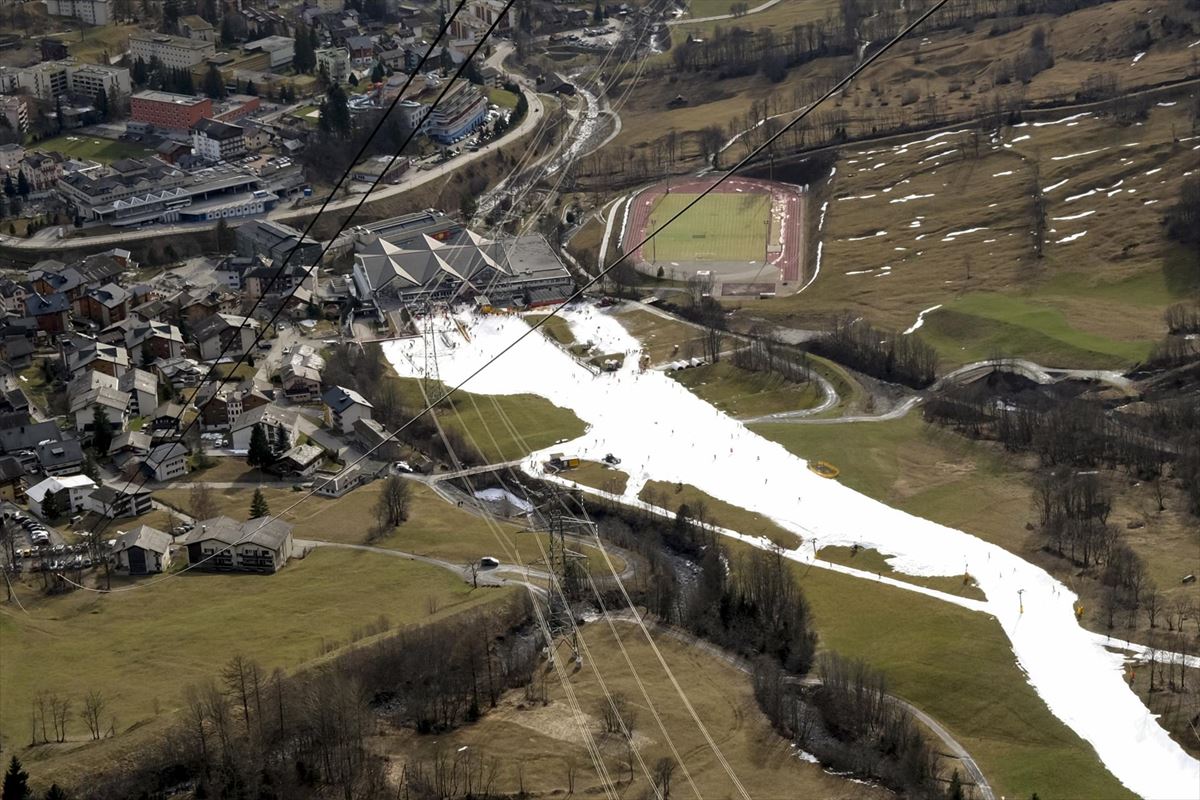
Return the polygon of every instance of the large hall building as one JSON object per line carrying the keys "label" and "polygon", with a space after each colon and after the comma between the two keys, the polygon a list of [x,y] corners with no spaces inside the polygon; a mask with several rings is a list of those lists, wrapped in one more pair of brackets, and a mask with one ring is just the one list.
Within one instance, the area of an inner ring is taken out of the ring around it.
{"label": "large hall building", "polygon": [[443,214],[432,210],[369,224],[354,230],[354,257],[352,290],[359,301],[384,310],[402,306],[419,307],[429,302],[473,301],[486,308],[521,309],[558,303],[570,296],[575,284],[568,270],[542,235],[530,234],[490,240]]}

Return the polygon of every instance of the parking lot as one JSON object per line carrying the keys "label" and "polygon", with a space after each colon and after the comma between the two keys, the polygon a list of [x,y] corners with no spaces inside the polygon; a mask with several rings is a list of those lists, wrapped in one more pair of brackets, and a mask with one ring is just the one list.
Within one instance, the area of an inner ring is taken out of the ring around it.
{"label": "parking lot", "polygon": [[12,538],[12,552],[15,556],[13,566],[16,571],[38,572],[43,570],[54,571],[69,569],[83,569],[93,567],[93,557],[85,536],[79,533],[80,542],[70,544],[59,530],[7,501],[0,512],[8,533]]}

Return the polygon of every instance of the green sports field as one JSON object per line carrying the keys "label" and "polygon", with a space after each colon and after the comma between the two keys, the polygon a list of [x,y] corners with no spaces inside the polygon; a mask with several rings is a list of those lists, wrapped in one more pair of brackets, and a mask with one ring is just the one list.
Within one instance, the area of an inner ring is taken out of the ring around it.
{"label": "green sports field", "polygon": [[[724,262],[764,260],[770,216],[770,197],[765,194],[735,193],[708,194],[642,248],[643,259],[657,263],[712,261]],[[662,224],[697,198],[697,194],[673,192],[660,198],[652,209],[649,222],[650,229]]]}

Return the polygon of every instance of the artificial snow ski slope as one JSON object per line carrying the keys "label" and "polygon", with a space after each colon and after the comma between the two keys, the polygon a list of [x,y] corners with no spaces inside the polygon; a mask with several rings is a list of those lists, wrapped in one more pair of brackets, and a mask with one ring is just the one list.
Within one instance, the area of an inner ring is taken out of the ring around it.
{"label": "artificial snow ski slope", "polygon": [[[723,501],[764,514],[805,538],[804,548],[787,554],[798,561],[810,561],[812,545],[858,545],[882,551],[896,570],[914,575],[961,575],[965,567],[988,597],[983,607],[999,620],[1029,681],[1055,715],[1094,746],[1105,766],[1127,787],[1145,798],[1200,799],[1200,763],[1173,741],[1123,680],[1123,658],[1077,624],[1073,607],[1076,596],[1042,569],[974,536],[901,512],[811,472],[802,460],[709,405],[660,371],[637,372],[638,357],[627,357],[620,371],[595,375],[535,331],[465,384],[468,391],[500,395],[534,393],[572,411],[590,427],[579,440],[553,446],[599,462],[607,452],[617,454],[630,478],[624,496],[633,501],[648,478],[690,484]],[[452,350],[438,345],[440,379],[455,386],[531,329],[520,317],[464,315],[459,318],[469,328],[470,342],[455,334],[451,320],[440,320],[457,344]],[[600,352],[636,354],[641,345],[614,318],[590,305],[561,311],[577,341],[592,341]],[[425,361],[421,337],[385,343],[385,354],[400,375],[419,378]],[[547,454],[536,453],[525,466],[535,473]]]}

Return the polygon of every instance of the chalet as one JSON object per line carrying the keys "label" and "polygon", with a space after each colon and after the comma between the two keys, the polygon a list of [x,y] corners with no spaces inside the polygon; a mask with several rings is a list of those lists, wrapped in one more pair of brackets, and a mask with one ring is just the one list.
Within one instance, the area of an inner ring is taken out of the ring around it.
{"label": "chalet", "polygon": [[81,468],[84,462],[82,447],[78,439],[71,438],[63,438],[44,441],[36,445],[34,451],[37,463],[46,475],[51,476],[72,473]]}
{"label": "chalet", "polygon": [[60,349],[64,366],[69,374],[74,376],[87,369],[98,371],[118,378],[130,368],[129,352],[124,346],[105,343],[79,334],[63,338],[60,342]]}
{"label": "chalet", "polygon": [[171,402],[163,402],[154,412],[144,429],[148,428],[155,439],[176,436],[180,430],[183,411],[183,405]]}
{"label": "chalet", "polygon": [[372,453],[372,457],[388,461],[394,460],[400,457],[401,449],[400,443],[390,437],[388,431],[377,421],[367,418],[360,418],[353,423],[353,440],[363,451]]}
{"label": "chalet", "polygon": [[69,413],[74,417],[75,429],[80,432],[94,432],[97,410],[102,409],[114,431],[124,430],[128,417],[128,411],[130,404],[130,395],[126,392],[105,387],[99,387],[83,393],[72,400]]}
{"label": "chalet", "polygon": [[283,454],[273,466],[273,470],[281,475],[311,476],[323,461],[324,451],[321,447],[314,445],[296,445]]}
{"label": "chalet", "polygon": [[79,316],[93,321],[102,326],[107,326],[125,319],[128,315],[132,296],[129,291],[114,283],[110,283],[88,290],[76,304],[76,310]]}
{"label": "chalet", "polygon": [[187,465],[188,449],[186,445],[178,442],[158,445],[152,449],[146,457],[144,464],[148,473],[157,481],[164,482],[183,475],[187,473]]}
{"label": "chalet", "polygon": [[139,516],[152,511],[152,494],[150,490],[136,486],[130,486],[122,482],[119,489],[104,485],[100,486],[87,497],[84,503],[84,508],[107,518],[122,518]]}
{"label": "chalet", "polygon": [[167,533],[145,525],[141,525],[118,536],[112,550],[116,570],[133,575],[139,575],[164,572],[170,565],[172,537]]}
{"label": "chalet", "polygon": [[235,450],[248,451],[254,427],[262,424],[269,441],[277,453],[290,449],[298,437],[298,416],[295,412],[283,409],[272,403],[242,412],[230,428],[231,447]]}
{"label": "chalet", "polygon": [[51,335],[60,334],[67,330],[71,307],[70,302],[66,295],[56,293],[44,295],[36,292],[25,297],[24,302],[24,313],[35,320],[39,331]]}
{"label": "chalet", "polygon": [[169,323],[151,319],[137,322],[125,331],[124,343],[137,363],[145,364],[157,359],[179,358],[183,351],[183,337],[178,327]]}
{"label": "chalet", "polygon": [[32,365],[35,346],[27,337],[19,336],[6,336],[0,339],[0,360],[7,362],[10,367],[18,370],[26,368]]}
{"label": "chalet", "polygon": [[224,313],[217,313],[200,322],[192,331],[193,337],[198,346],[201,358],[205,360],[213,360],[223,357],[237,357],[248,351],[253,345],[259,326],[258,322],[250,318]]}
{"label": "chalet", "polygon": [[152,445],[152,438],[150,433],[140,431],[124,431],[114,436],[106,454],[112,457],[121,454],[131,454],[144,456],[149,453]]}
{"label": "chalet", "polygon": [[2,456],[0,460],[0,499],[12,502],[23,502],[25,498],[26,481],[25,483],[26,470],[17,458],[10,456]]}
{"label": "chalet", "polygon": [[0,307],[5,312],[12,314],[22,313],[24,308],[24,299],[29,290],[23,283],[6,278],[0,278]]}
{"label": "chalet", "polygon": [[158,406],[158,379],[154,373],[134,368],[122,375],[118,380],[118,389],[130,395],[129,413],[134,416],[145,416],[153,412]]}
{"label": "chalet", "polygon": [[291,557],[293,549],[292,526],[278,518],[267,516],[240,523],[224,516],[199,521],[183,540],[186,546],[189,566],[200,569],[218,571],[243,571],[273,573],[282,568]]}
{"label": "chalet", "polygon": [[41,518],[46,516],[44,509],[48,497],[53,496],[59,501],[58,510],[62,515],[84,510],[85,500],[97,487],[96,483],[86,475],[77,474],[49,477],[29,488],[26,493],[30,510]]}
{"label": "chalet", "polygon": [[339,386],[328,388],[321,398],[326,410],[326,424],[334,429],[347,434],[353,432],[354,422],[359,419],[370,419],[373,411],[373,406],[356,391]]}
{"label": "chalet", "polygon": [[154,371],[162,381],[175,386],[194,386],[202,379],[206,371],[198,362],[193,359],[183,357],[166,359],[162,358],[155,360],[152,365]]}
{"label": "chalet", "polygon": [[360,486],[371,481],[374,477],[359,465],[355,465],[347,467],[335,474],[330,476],[321,475],[315,482],[315,493],[327,497],[340,497]]}
{"label": "chalet", "polygon": [[[229,430],[242,413],[270,403],[270,399],[252,386],[251,381],[246,384],[234,387],[227,386],[218,388],[212,383],[205,385],[197,397],[197,404],[200,409],[202,429],[211,431]],[[216,394],[208,395],[216,387]]]}

